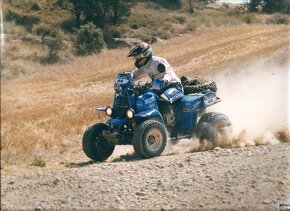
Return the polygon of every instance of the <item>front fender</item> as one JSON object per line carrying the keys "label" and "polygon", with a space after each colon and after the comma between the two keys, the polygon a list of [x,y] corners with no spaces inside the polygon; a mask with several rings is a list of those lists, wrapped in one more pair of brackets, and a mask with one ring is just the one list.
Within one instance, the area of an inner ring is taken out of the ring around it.
{"label": "front fender", "polygon": [[106,123],[109,125],[116,126],[120,126],[127,125],[128,123],[128,119],[124,118],[120,119],[114,119],[113,118],[109,119]]}
{"label": "front fender", "polygon": [[163,118],[159,111],[155,109],[154,110],[146,111],[141,112],[137,114],[134,116],[137,121],[137,122],[141,122],[147,119],[152,119],[156,118],[160,120],[163,124],[164,123]]}

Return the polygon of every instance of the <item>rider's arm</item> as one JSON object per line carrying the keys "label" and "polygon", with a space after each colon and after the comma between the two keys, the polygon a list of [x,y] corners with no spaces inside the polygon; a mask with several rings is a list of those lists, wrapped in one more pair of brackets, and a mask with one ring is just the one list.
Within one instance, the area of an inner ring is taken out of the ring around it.
{"label": "rider's arm", "polygon": [[135,81],[140,79],[145,76],[146,73],[145,72],[142,67],[133,71],[133,80]]}
{"label": "rider's arm", "polygon": [[163,63],[165,67],[165,73],[163,77],[163,80],[168,82],[171,83],[176,82],[180,82],[180,80],[176,75],[171,65],[165,60],[165,62]]}
{"label": "rider's arm", "polygon": [[164,74],[162,78],[164,81],[168,83],[169,82],[171,82],[172,78],[172,74],[171,74],[173,70],[172,69],[172,68],[166,60],[165,60],[158,65],[159,66],[163,67],[164,68],[161,68],[165,70]]}
{"label": "rider's arm", "polygon": [[164,81],[171,82],[172,76],[171,78],[171,73],[168,71],[167,70],[163,78]]}

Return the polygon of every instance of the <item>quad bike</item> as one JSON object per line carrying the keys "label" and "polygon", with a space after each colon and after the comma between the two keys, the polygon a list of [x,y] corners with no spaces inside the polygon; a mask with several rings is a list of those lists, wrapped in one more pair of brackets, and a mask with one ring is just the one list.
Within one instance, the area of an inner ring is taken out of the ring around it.
{"label": "quad bike", "polygon": [[169,89],[162,95],[158,94],[164,85],[161,80],[154,80],[150,83],[141,82],[137,84],[133,83],[132,72],[124,72],[118,74],[114,84],[115,94],[113,105],[96,109],[99,111],[104,112],[110,117],[105,123],[96,123],[88,127],[84,133],[82,143],[84,153],[91,159],[95,161],[104,161],[112,154],[116,145],[133,145],[135,152],[143,158],[151,158],[159,155],[164,151],[167,141],[174,143],[181,139],[189,138],[196,136],[201,142],[205,139],[209,141],[213,141],[217,138],[219,128],[227,126],[230,127],[231,123],[227,116],[223,114],[212,112],[206,114],[206,108],[220,102],[220,98],[215,95],[216,88],[215,83],[203,84],[198,80],[191,80],[185,77],[181,78],[182,83],[186,94],[172,104],[169,101],[178,97],[178,92],[175,92],[174,87]]}

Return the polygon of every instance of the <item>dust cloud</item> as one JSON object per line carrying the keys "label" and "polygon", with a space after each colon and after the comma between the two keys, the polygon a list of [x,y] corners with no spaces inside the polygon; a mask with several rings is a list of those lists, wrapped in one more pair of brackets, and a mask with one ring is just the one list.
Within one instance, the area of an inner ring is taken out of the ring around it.
{"label": "dust cloud", "polygon": [[214,76],[207,77],[216,81],[218,89],[217,95],[223,100],[221,102],[209,108],[208,111],[220,112],[228,116],[232,123],[232,128],[224,128],[219,135],[220,139],[213,143],[209,142],[199,143],[197,139],[187,140],[182,140],[175,146],[169,145],[163,155],[177,154],[195,151],[202,151],[219,147],[241,147],[263,145],[271,145],[278,144],[282,142],[290,142],[290,132],[289,127],[290,119],[289,108],[290,104],[289,87],[290,80],[289,55],[289,48],[284,48],[279,50],[267,57],[251,59],[246,61],[236,61],[221,73]]}
{"label": "dust cloud", "polygon": [[215,77],[214,79],[218,86],[218,96],[222,98],[222,102],[216,105],[213,110],[224,113],[231,119],[234,131],[239,131],[246,129],[248,133],[253,134],[262,133],[266,131],[270,131],[282,129],[284,127],[289,127],[289,59],[289,48],[279,50],[272,55],[266,58],[257,59],[244,64],[236,64],[227,70],[221,75]]}

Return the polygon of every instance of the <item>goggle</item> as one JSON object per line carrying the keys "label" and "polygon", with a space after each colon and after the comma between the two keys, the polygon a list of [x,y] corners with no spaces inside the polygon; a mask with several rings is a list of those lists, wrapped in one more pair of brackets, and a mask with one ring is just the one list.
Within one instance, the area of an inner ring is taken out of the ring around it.
{"label": "goggle", "polygon": [[145,57],[144,56],[141,52],[141,54],[139,54],[135,56],[134,55],[135,60],[139,60]]}

